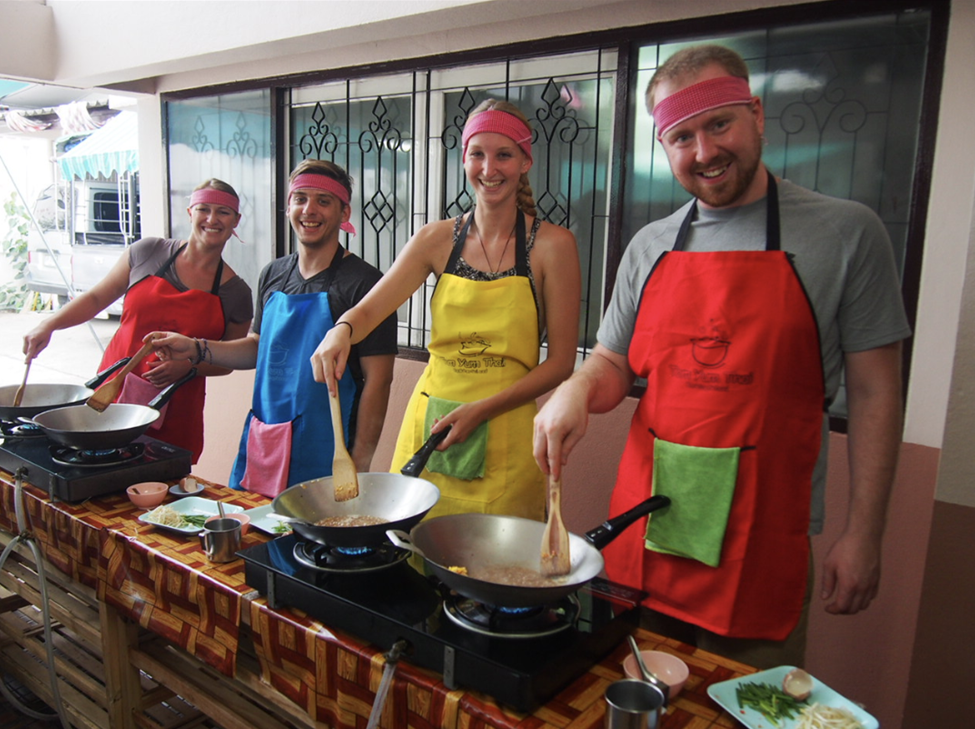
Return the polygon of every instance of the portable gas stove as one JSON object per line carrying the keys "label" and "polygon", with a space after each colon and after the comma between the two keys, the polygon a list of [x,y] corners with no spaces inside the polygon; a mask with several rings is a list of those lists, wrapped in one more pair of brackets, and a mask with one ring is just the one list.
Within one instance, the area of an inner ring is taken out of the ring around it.
{"label": "portable gas stove", "polygon": [[359,565],[345,570],[328,547],[328,559],[308,558],[308,552],[319,553],[320,545],[308,546],[293,533],[238,553],[245,561],[245,582],[266,596],[271,607],[295,607],[330,626],[364,639],[386,651],[399,640],[407,641],[406,661],[441,673],[449,690],[462,686],[484,692],[516,710],[529,712],[546,702],[618,646],[637,625],[642,592],[598,578],[557,604],[515,609],[483,605],[451,592],[432,577],[424,577],[405,561],[403,551],[384,543],[378,550],[385,555],[357,554],[352,558]]}
{"label": "portable gas stove", "polygon": [[70,502],[79,502],[89,498],[121,491],[133,484],[145,481],[160,481],[180,479],[191,471],[191,452],[145,436],[140,437],[122,448],[105,450],[78,450],[55,444],[37,426],[0,422],[0,468],[14,473],[23,466],[26,470],[24,478],[33,485],[47,491],[52,499]]}

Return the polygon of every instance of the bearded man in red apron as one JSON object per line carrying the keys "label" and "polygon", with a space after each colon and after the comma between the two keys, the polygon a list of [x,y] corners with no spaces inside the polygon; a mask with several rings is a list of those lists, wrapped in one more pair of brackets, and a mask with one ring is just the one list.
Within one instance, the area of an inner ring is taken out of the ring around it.
{"label": "bearded man in red apron", "polygon": [[648,382],[634,414],[609,511],[619,514],[654,493],[671,496],[672,506],[651,517],[649,527],[632,526],[604,550],[609,578],[646,590],[645,607],[690,631],[677,637],[754,665],[801,664],[804,654],[810,531],[819,528],[825,460],[826,408],[838,389],[841,369],[845,366],[849,411],[852,493],[847,528],[825,559],[822,596],[830,613],[854,613],[866,607],[877,593],[883,525],[900,435],[900,341],[909,335],[889,241],[877,216],[858,204],[826,198],[774,177],[760,161],[765,120],[761,100],[750,93],[747,66],[735,52],[713,45],[680,50],[657,71],[648,90],[648,104],[675,177],[696,199],[675,214],[640,231],[626,251],[609,310],[598,334],[599,343],[581,370],[560,387],[536,419],[534,452],[542,469],[559,475],[569,453],[585,432],[589,412],[606,412],[623,400],[638,376]]}

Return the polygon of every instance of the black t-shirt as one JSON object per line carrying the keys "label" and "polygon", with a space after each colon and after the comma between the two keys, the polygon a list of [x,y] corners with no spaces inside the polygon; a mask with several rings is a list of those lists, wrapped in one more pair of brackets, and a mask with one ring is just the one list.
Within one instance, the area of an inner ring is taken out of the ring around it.
{"label": "black t-shirt", "polygon": [[[308,279],[301,278],[297,262],[298,252],[272,261],[264,268],[259,279],[258,293],[252,328],[255,333],[260,334],[264,308],[272,293],[279,291],[289,295],[324,292],[328,279],[327,268]],[[382,276],[382,272],[353,253],[343,258],[327,291],[333,322],[360,301]],[[349,431],[350,444],[354,438],[356,414],[363,381],[361,357],[394,354],[398,353],[396,317],[394,313],[373,330],[364,340],[352,347],[349,359],[348,366],[356,385],[356,392]],[[311,365],[307,372],[311,376]]]}

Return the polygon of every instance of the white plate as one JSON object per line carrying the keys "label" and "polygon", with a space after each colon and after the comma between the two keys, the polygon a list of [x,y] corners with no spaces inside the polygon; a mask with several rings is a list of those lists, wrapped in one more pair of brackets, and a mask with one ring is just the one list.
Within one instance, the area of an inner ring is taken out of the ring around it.
{"label": "white plate", "polygon": [[[201,515],[210,516],[219,514],[219,509],[217,501],[196,496],[188,496],[175,502],[166,505],[178,513],[186,515]],[[139,521],[160,528],[183,534],[195,534],[201,531],[201,527],[192,526],[176,527],[163,525],[152,521],[152,513],[161,507],[156,508],[138,516]],[[224,504],[225,513],[234,513],[244,511],[242,506],[230,504]]]}
{"label": "white plate", "polygon": [[181,482],[170,487],[169,492],[170,494],[179,498],[185,498],[195,495],[201,494],[206,490],[200,483],[200,487],[197,491],[188,493],[183,490]]}
{"label": "white plate", "polygon": [[[736,690],[741,683],[766,683],[780,688],[784,677],[794,666],[780,666],[739,678],[717,683],[708,687],[707,693],[732,716],[749,729],[795,729],[799,722],[799,717],[783,720],[777,727],[760,713],[749,708],[739,707]],[[827,706],[847,709],[863,725],[864,729],[879,729],[879,723],[877,719],[855,704],[813,677],[813,689],[807,702],[808,706],[816,703]]]}
{"label": "white plate", "polygon": [[[268,504],[263,506],[250,509],[243,512],[250,517],[250,522],[251,526],[272,536],[280,536],[291,532],[291,528],[284,523],[275,518],[268,516],[273,513],[272,504]],[[279,528],[283,525],[284,529]]]}

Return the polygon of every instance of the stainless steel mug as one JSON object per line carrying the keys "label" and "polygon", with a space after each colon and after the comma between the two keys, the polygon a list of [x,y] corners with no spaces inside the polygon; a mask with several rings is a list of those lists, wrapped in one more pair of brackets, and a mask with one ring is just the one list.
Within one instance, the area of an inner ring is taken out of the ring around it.
{"label": "stainless steel mug", "polygon": [[624,679],[612,683],[605,692],[606,709],[605,722],[605,729],[656,729],[662,707],[665,702],[664,694],[660,689],[650,683],[633,679]]}
{"label": "stainless steel mug", "polygon": [[213,562],[222,563],[230,562],[236,559],[236,553],[241,547],[242,526],[240,521],[230,518],[208,519],[199,535],[201,545],[208,559]]}

